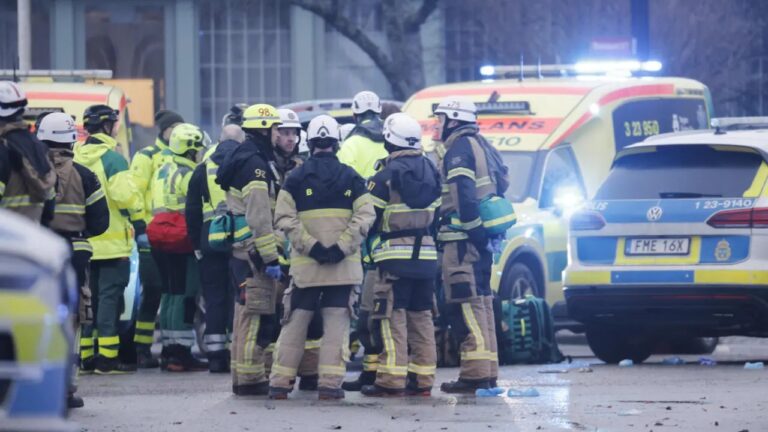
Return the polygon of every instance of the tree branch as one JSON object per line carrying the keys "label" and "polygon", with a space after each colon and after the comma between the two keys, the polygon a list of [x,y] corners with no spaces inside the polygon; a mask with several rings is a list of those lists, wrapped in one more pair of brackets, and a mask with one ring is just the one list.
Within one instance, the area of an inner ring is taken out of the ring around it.
{"label": "tree branch", "polygon": [[406,18],[404,22],[404,29],[408,32],[416,32],[420,27],[436,9],[438,4],[439,0],[423,0],[422,4],[416,12]]}

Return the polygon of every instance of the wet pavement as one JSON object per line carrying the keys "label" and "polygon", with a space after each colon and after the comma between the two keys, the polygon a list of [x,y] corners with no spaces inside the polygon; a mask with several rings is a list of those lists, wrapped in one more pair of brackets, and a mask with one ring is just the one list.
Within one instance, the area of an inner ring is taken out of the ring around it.
{"label": "wet pavement", "polygon": [[[319,402],[312,393],[294,391],[289,401],[272,402],[259,397],[232,397],[229,377],[205,373],[171,374],[149,371],[127,376],[84,376],[80,382],[81,395],[86,399],[86,407],[73,412],[72,419],[85,431],[329,431],[537,431],[702,431],[755,432],[768,430],[768,370],[743,370],[744,361],[768,359],[768,339],[727,338],[711,357],[718,361],[718,366],[702,366],[697,363],[700,356],[681,356],[688,365],[664,365],[665,356],[655,356],[642,365],[626,368],[598,364],[586,346],[574,344],[560,346],[564,353],[575,357],[573,365],[502,366],[500,385],[506,388],[536,388],[541,396],[529,398],[452,396],[435,391],[432,398],[373,399],[349,392],[343,402]],[[455,379],[456,369],[439,369],[438,383]],[[583,369],[584,363],[593,363],[589,369]]]}

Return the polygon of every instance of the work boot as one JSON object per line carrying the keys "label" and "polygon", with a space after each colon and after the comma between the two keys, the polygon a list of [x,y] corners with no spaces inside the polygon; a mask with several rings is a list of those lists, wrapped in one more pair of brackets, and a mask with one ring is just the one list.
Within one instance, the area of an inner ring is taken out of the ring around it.
{"label": "work boot", "polygon": [[338,388],[334,388],[318,387],[318,400],[340,400],[345,398],[345,394],[343,389]]}
{"label": "work boot", "polygon": [[490,388],[489,380],[473,381],[467,381],[459,379],[460,380],[444,383],[440,387],[442,392],[454,394],[474,394],[477,389],[486,389]]}
{"label": "work boot", "polygon": [[208,369],[210,373],[230,373],[230,358],[229,351],[216,351],[214,352],[208,353]]}
{"label": "work boot", "polygon": [[158,368],[160,364],[159,360],[153,358],[151,351],[150,346],[143,345],[137,345],[137,367],[140,369],[151,369]]}
{"label": "work boot", "polygon": [[73,393],[69,393],[67,399],[67,406],[69,409],[80,408],[84,407],[84,402],[82,398]]}
{"label": "work boot", "polygon": [[299,390],[306,391],[318,391],[318,375],[313,375],[311,376],[304,376],[300,377],[299,386]]}
{"label": "work boot", "polygon": [[160,363],[160,367],[162,371],[166,371],[168,365],[169,359],[174,349],[174,345],[163,345],[160,355],[159,359]]}
{"label": "work boot", "polygon": [[352,391],[354,392],[361,391],[362,387],[368,385],[374,385],[376,378],[376,372],[372,371],[362,371],[358,377],[355,381],[347,381],[342,384],[342,389],[346,391]]}
{"label": "work boot", "polygon": [[90,357],[86,359],[81,359],[80,369],[79,369],[81,374],[92,374],[95,370],[96,362],[95,357]]}
{"label": "work boot", "polygon": [[269,391],[268,395],[269,399],[276,400],[287,400],[288,396],[292,389],[283,388],[275,387],[269,387]]}
{"label": "work boot", "polygon": [[265,396],[269,394],[269,385],[268,381],[264,381],[256,384],[251,384],[233,385],[232,390],[235,395],[240,396]]}
{"label": "work boot", "polygon": [[406,396],[410,396],[431,397],[431,388],[419,388],[417,382],[415,374],[409,373],[408,379],[405,392]]}
{"label": "work boot", "polygon": [[136,372],[135,365],[122,364],[118,358],[107,358],[99,355],[96,360],[95,371],[96,375],[114,375],[132,373]]}
{"label": "work boot", "polygon": [[405,390],[401,389],[391,389],[380,386],[375,384],[373,385],[366,385],[362,387],[361,392],[362,395],[370,397],[401,397],[405,396]]}
{"label": "work boot", "polygon": [[167,370],[170,372],[196,372],[209,370],[209,363],[196,359],[191,352],[191,348],[177,345],[169,359]]}

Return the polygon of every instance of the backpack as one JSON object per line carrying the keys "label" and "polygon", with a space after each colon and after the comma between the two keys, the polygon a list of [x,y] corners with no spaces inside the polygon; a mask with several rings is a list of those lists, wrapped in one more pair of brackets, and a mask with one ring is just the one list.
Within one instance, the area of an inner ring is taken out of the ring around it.
{"label": "backpack", "polygon": [[182,254],[191,253],[195,250],[187,234],[187,226],[185,218],[183,214],[178,212],[164,212],[155,215],[146,230],[147,237],[152,247],[160,251],[168,253],[178,253]]}
{"label": "backpack", "polygon": [[503,159],[499,151],[488,142],[483,136],[478,134],[476,136],[486,156],[488,170],[493,182],[496,186],[498,196],[503,197],[510,185],[508,168],[504,163]]}
{"label": "backpack", "polygon": [[214,217],[209,226],[208,239],[208,246],[212,251],[221,252],[229,252],[235,243],[244,242],[253,235],[244,216],[240,215],[236,216],[229,212]]}
{"label": "backpack", "polygon": [[564,357],[557,346],[555,339],[554,325],[550,310],[545,300],[529,295],[522,299],[502,303],[502,314],[503,342],[500,346],[499,360],[503,364],[534,364],[557,363],[563,361]]}
{"label": "backpack", "polygon": [[[425,209],[441,197],[442,189],[441,182],[437,168],[428,159],[424,158],[421,161],[423,170],[393,170],[390,182],[392,188],[399,193],[403,202],[411,209]],[[409,187],[403,188],[402,185],[419,185],[419,188]]]}

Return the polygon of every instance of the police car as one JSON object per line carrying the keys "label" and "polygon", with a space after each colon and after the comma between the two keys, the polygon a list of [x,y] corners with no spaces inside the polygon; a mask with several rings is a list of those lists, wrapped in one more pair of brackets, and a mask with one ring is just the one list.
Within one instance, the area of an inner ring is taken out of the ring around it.
{"label": "police car", "polygon": [[673,336],[710,337],[731,335],[768,336],[768,146],[768,118],[713,119],[715,129],[658,135],[618,152],[609,174],[585,209],[573,215],[570,221],[568,266],[564,272],[564,292],[570,316],[585,324],[589,346],[602,361],[614,363],[626,358],[639,362],[646,360],[660,340]]}
{"label": "police car", "polygon": [[72,379],[72,352],[73,334],[70,312],[74,307],[77,293],[74,273],[69,264],[69,247],[61,238],[17,215],[0,209],[0,431],[64,431],[75,430],[74,426],[65,420],[67,392]]}

